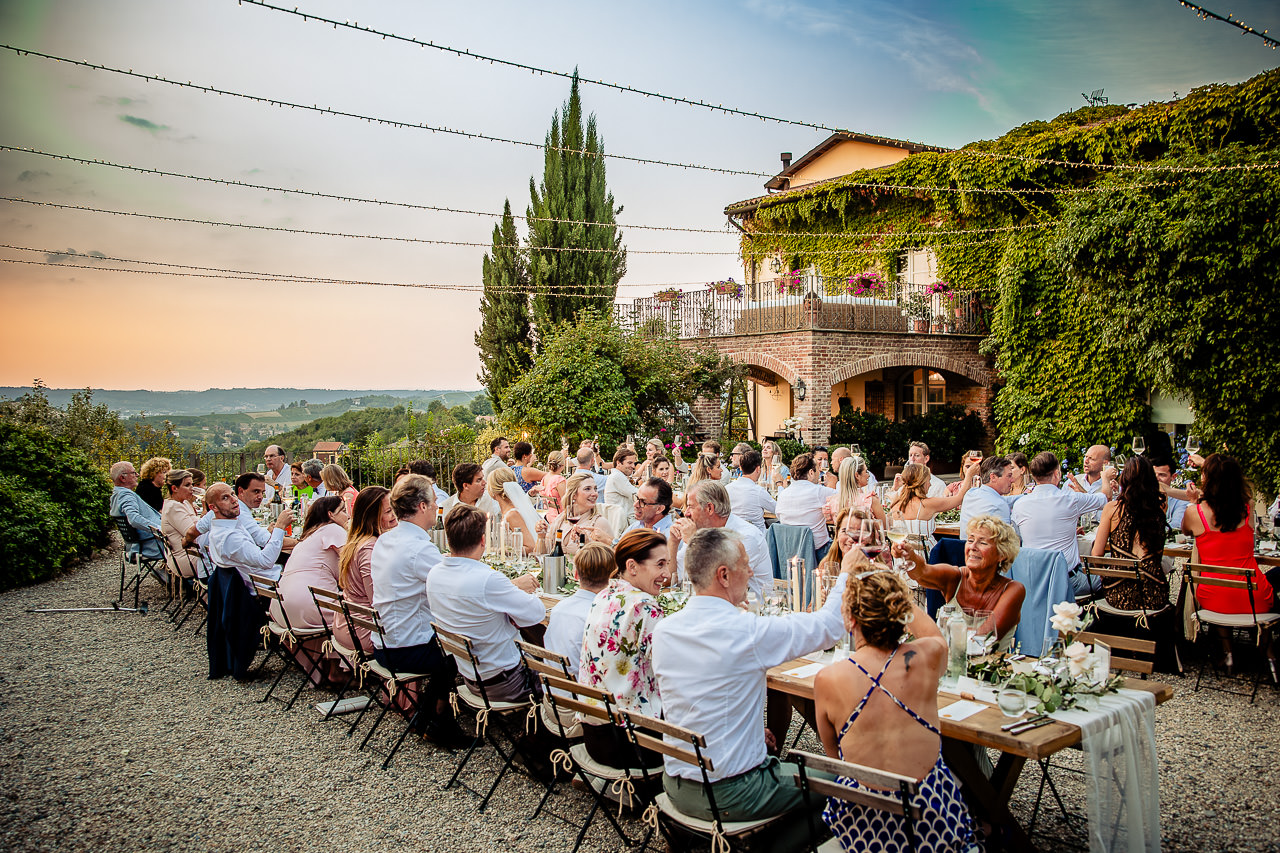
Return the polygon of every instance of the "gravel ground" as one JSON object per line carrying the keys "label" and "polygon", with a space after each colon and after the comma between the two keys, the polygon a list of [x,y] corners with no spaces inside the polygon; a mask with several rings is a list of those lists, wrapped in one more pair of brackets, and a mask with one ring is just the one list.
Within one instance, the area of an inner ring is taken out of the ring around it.
{"label": "gravel ground", "polygon": [[[412,738],[385,772],[378,757],[345,737],[346,725],[322,721],[312,706],[329,695],[311,690],[287,713],[279,703],[260,704],[268,683],[208,682],[204,635],[193,636],[194,620],[177,633],[164,616],[105,613],[27,614],[26,608],[109,605],[118,584],[118,550],[110,550],[54,581],[0,595],[0,850],[429,850],[569,850],[575,831],[552,816],[528,820],[537,801],[534,783],[522,777],[505,780],[485,814],[476,812],[476,797],[462,789],[441,790],[453,767],[453,756]],[[1176,695],[1155,713],[1165,850],[1280,850],[1280,790],[1275,770],[1278,691],[1264,685],[1254,706],[1244,698],[1209,691],[1193,692],[1194,678],[1169,677]],[[1048,849],[1072,849],[1065,841],[1084,839],[1079,824],[1062,820],[1050,806],[1040,842]],[[1014,794],[1014,812],[1028,817],[1040,774],[1029,766]],[[562,788],[549,807],[562,814],[580,814],[591,803],[585,793]],[[595,824],[583,850],[621,849],[603,821]],[[1081,812],[1082,787],[1070,774],[1056,774],[1068,805]],[[477,784],[497,770],[494,759],[484,755],[467,769]],[[163,588],[148,580],[142,597],[163,602]],[[1062,763],[1079,766],[1078,755],[1067,754]],[[637,835],[641,825],[632,819],[623,825]],[[808,732],[801,745],[818,749]]]}

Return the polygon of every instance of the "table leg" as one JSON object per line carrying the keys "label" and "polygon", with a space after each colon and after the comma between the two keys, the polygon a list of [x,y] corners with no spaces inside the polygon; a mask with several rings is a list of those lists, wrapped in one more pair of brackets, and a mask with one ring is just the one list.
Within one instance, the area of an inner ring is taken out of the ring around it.
{"label": "table leg", "polygon": [[792,708],[791,697],[779,691],[768,691],[766,702],[766,727],[773,735],[780,751],[785,750],[787,733],[790,725]]}
{"label": "table leg", "polygon": [[992,824],[994,837],[988,839],[990,849],[1035,850],[1035,846],[1009,810],[1008,802],[1026,759],[1003,753],[990,780],[983,773],[973,752],[974,745],[944,737],[942,741],[942,752],[947,765],[961,783],[963,794],[976,820]]}

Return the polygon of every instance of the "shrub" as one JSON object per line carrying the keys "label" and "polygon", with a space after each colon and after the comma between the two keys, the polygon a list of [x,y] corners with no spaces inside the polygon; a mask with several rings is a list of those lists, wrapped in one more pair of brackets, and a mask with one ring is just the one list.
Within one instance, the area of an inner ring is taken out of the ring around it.
{"label": "shrub", "polygon": [[106,542],[111,523],[108,515],[111,485],[85,454],[41,429],[0,422],[0,589],[41,581]]}

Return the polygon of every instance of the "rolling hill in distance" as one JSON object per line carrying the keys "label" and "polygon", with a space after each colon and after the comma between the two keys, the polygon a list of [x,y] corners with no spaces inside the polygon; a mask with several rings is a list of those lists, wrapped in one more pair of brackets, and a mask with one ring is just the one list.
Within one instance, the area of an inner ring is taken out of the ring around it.
{"label": "rolling hill in distance", "polygon": [[[141,413],[150,416],[193,416],[270,411],[304,400],[309,404],[330,404],[345,400],[362,400],[356,406],[388,405],[386,401],[364,403],[364,398],[394,398],[398,402],[422,402],[423,408],[433,400],[440,400],[447,406],[464,405],[481,392],[457,390],[425,390],[403,389],[381,390],[270,388],[213,388],[200,391],[165,391],[93,389],[93,403],[103,403],[127,418]],[[50,388],[45,391],[52,405],[65,408],[73,394],[84,389],[62,389]],[[0,397],[14,399],[29,391],[30,387],[0,386]]]}

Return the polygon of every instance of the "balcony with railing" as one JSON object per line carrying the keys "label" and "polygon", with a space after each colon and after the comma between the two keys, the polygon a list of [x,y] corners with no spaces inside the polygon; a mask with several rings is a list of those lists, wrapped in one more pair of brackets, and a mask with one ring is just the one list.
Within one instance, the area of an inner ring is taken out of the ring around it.
{"label": "balcony with railing", "polygon": [[793,274],[749,284],[723,283],[692,291],[661,293],[615,305],[615,313],[624,328],[637,333],[668,332],[679,338],[689,338],[818,330],[884,333],[983,336],[988,332],[986,316],[978,295],[965,291],[936,292],[936,287],[889,281],[877,281],[874,287],[844,279],[828,279],[816,274]]}

